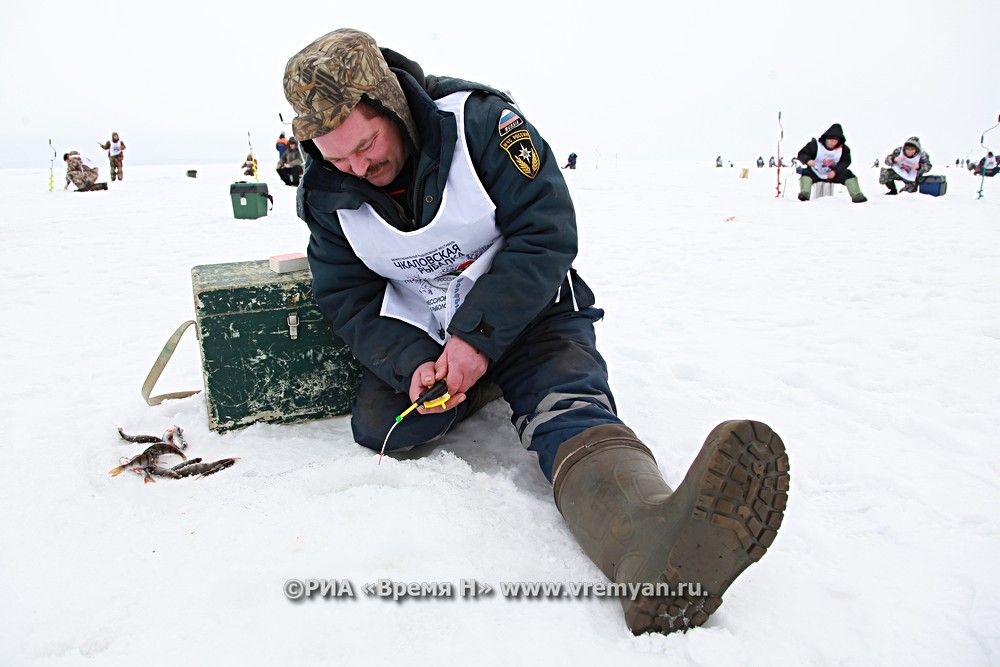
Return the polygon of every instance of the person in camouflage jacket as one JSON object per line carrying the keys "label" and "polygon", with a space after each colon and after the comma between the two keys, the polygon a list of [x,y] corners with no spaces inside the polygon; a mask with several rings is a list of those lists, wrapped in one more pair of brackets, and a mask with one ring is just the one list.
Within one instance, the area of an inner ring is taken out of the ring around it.
{"label": "person in camouflage jacket", "polygon": [[903,182],[903,191],[908,192],[917,192],[920,181],[924,175],[930,171],[932,166],[929,156],[922,148],[919,137],[913,135],[901,146],[896,148],[887,155],[884,162],[885,166],[880,171],[879,182],[887,187],[887,195],[894,195],[898,194],[895,181]]}
{"label": "person in camouflage jacket", "polygon": [[118,180],[119,181],[123,180],[123,166],[124,152],[126,147],[123,141],[121,141],[117,132],[113,132],[111,140],[103,143],[99,143],[101,148],[108,151],[111,177],[112,181]]}
{"label": "person in camouflage jacket", "polygon": [[65,190],[71,184],[75,185],[78,192],[107,189],[106,183],[98,183],[97,180],[99,175],[98,168],[93,166],[78,151],[71,151],[63,155],[67,166]]}

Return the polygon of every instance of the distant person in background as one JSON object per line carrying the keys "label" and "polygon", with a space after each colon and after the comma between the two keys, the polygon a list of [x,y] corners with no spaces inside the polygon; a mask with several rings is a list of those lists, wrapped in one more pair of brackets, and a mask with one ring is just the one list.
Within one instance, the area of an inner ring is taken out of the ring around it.
{"label": "distant person in background", "polygon": [[290,186],[298,186],[303,173],[304,161],[295,136],[288,139],[287,149],[279,158],[277,168],[277,172],[284,183]]}
{"label": "distant person in background", "polygon": [[880,161],[876,158],[874,161],[873,167],[876,168],[878,168],[880,164]]}
{"label": "distant person in background", "polygon": [[860,188],[858,180],[848,168],[851,163],[851,153],[840,124],[835,123],[817,139],[812,139],[799,152],[797,157],[805,165],[800,178],[800,192],[798,197],[801,202],[810,200],[812,185],[817,182],[827,182],[845,185],[854,203],[862,203],[867,201]]}
{"label": "distant person in background", "polygon": [[63,155],[67,166],[65,191],[71,183],[76,186],[78,192],[82,192],[98,190],[107,190],[107,183],[97,183],[99,174],[98,169],[90,160],[76,151],[71,151]]}
{"label": "distant person in background", "polygon": [[257,172],[257,162],[255,158],[252,153],[248,153],[246,160],[242,166],[243,170],[243,174],[247,176],[254,176]]}
{"label": "distant person in background", "polygon": [[288,147],[289,141],[286,137],[285,133],[281,131],[275,145],[275,148],[279,155],[279,159],[283,156],[286,151]]}
{"label": "distant person in background", "polygon": [[568,157],[567,163],[562,169],[568,168],[572,170],[576,170],[577,159],[578,155],[574,153],[570,153]]}
{"label": "distant person in background", "polygon": [[121,141],[117,132],[113,132],[110,142],[99,143],[101,148],[108,151],[110,165],[111,181],[119,180],[123,180],[123,165],[124,151],[126,147],[123,141]]}
{"label": "distant person in background", "polygon": [[917,192],[920,179],[932,168],[929,155],[923,151],[918,137],[912,136],[900,147],[895,148],[885,159],[885,167],[880,171],[879,183],[886,185],[888,195],[894,195],[899,194],[894,181],[902,181],[904,192]]}
{"label": "distant person in background", "polygon": [[762,156],[759,156],[756,163],[758,168],[763,168],[765,164],[763,159]]}
{"label": "distant person in background", "polygon": [[985,157],[980,160],[973,170],[976,175],[984,175],[988,177],[995,177],[1000,170],[1000,164],[992,151],[990,151]]}
{"label": "distant person in background", "polygon": [[723,167],[723,161],[720,154],[720,156],[717,156],[716,161],[716,167],[719,168]]}
{"label": "distant person in background", "polygon": [[777,163],[774,156],[770,156],[769,162],[768,166],[771,168],[777,167]]}

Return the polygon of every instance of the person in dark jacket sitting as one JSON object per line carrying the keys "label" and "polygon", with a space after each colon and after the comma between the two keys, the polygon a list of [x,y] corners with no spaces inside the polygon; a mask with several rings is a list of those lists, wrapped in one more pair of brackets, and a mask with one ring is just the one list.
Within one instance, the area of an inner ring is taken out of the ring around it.
{"label": "person in dark jacket sitting", "polygon": [[851,163],[851,153],[846,143],[846,139],[840,124],[835,123],[817,139],[813,139],[800,150],[797,156],[800,162],[805,165],[800,180],[799,200],[806,201],[810,200],[812,185],[817,182],[827,182],[845,185],[854,203],[859,203],[867,201],[860,188],[857,178],[848,168]]}
{"label": "person in dark jacket sitting", "polygon": [[304,162],[296,139],[294,136],[288,139],[286,149],[281,155],[278,162],[276,170],[279,176],[286,185],[294,186],[298,186],[302,175]]}
{"label": "person in dark jacket sitting", "polygon": [[[605,362],[596,347],[594,323],[603,317],[591,290],[572,267],[577,251],[576,219],[569,190],[549,146],[507,93],[465,80],[424,75],[418,64],[388,49],[379,49],[371,35],[343,28],[320,37],[289,59],[284,76],[285,95],[297,115],[291,126],[308,158],[298,196],[298,213],[311,229],[308,250],[315,297],[322,311],[365,368],[351,415],[354,440],[373,450],[399,451],[434,441],[501,391],[522,444],[537,456],[543,474],[553,485],[554,501],[586,554],[615,582],[669,582],[639,599],[623,599],[626,623],[633,632],[669,632],[703,624],[719,606],[723,592],[748,565],[762,557],[780,525],[788,490],[788,462],[781,439],[761,422],[731,421],[715,427],[678,490],[668,488],[648,447],[618,417]],[[394,419],[426,390],[443,381],[451,398],[442,406],[423,407],[403,422]],[[701,596],[677,591],[679,579],[700,581]]]}
{"label": "person in dark jacket sitting", "polygon": [[1000,173],[1000,164],[992,151],[989,151],[986,156],[981,159],[978,163],[969,167],[975,175],[984,175],[987,177],[993,177]]}

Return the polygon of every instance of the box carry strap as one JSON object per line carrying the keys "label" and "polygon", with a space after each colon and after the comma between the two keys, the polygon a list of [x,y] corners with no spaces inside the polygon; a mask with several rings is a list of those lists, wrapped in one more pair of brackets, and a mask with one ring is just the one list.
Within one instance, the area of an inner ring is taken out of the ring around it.
{"label": "box carry strap", "polygon": [[142,386],[141,395],[149,406],[160,405],[164,400],[185,398],[197,394],[201,390],[175,392],[151,396],[150,395],[154,386],[174,352],[181,338],[185,332],[196,321],[188,320],[178,327],[168,340],[161,351],[148,374]]}
{"label": "box carry strap", "polygon": [[265,193],[264,194],[264,195],[268,200],[270,203],[270,209],[268,210],[273,210],[273,202],[274,204],[273,196],[269,194]]}

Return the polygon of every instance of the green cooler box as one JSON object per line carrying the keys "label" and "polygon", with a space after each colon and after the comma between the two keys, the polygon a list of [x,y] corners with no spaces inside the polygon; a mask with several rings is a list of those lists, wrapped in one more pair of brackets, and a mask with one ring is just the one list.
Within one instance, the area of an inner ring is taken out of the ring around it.
{"label": "green cooler box", "polygon": [[200,343],[210,429],[224,431],[258,422],[281,423],[307,420],[349,413],[362,368],[345,344],[335,335],[312,297],[312,277],[308,269],[281,274],[270,271],[267,260],[195,266],[192,270],[192,277],[198,335]]}
{"label": "green cooler box", "polygon": [[273,199],[268,193],[267,183],[250,183],[241,181],[231,184],[230,191],[234,215],[238,219],[254,219],[268,215],[267,214],[269,200],[273,204]]}

